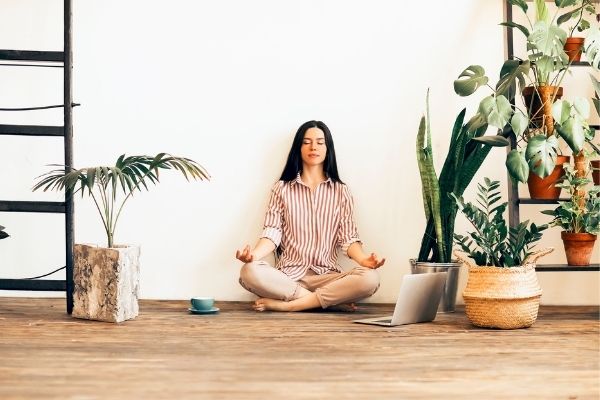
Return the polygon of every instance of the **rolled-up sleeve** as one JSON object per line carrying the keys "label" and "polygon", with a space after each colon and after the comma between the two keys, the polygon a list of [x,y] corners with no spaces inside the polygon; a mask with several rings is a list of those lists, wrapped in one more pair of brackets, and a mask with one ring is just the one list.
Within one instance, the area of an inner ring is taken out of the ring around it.
{"label": "rolled-up sleeve", "polygon": [[274,243],[277,248],[280,245],[282,237],[282,223],[283,207],[281,197],[281,192],[284,181],[278,181],[271,190],[271,195],[266,213],[262,235],[259,237],[269,239]]}
{"label": "rolled-up sleeve", "polygon": [[346,255],[351,244],[357,242],[361,242],[354,219],[354,208],[352,195],[346,185],[343,186],[340,214],[340,222],[338,232],[338,244]]}

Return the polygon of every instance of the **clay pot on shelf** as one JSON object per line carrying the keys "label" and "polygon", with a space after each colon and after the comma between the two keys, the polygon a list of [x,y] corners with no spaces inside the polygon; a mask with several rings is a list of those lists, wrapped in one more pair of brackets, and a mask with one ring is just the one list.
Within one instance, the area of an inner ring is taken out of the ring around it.
{"label": "clay pot on shelf", "polygon": [[571,62],[578,62],[580,61],[584,43],[584,38],[580,37],[568,37],[564,45],[564,49]]}
{"label": "clay pot on shelf", "polygon": [[597,236],[589,233],[572,233],[564,231],[560,233],[563,241],[568,264],[574,266],[586,266],[590,265],[590,261],[593,249]]}
{"label": "clay pot on shelf", "polygon": [[592,176],[594,184],[595,185],[600,185],[600,160],[593,160],[589,163],[591,163],[592,171]]}
{"label": "clay pot on shelf", "polygon": [[544,199],[555,200],[560,198],[561,188],[555,187],[555,183],[564,175],[564,171],[562,165],[569,162],[570,158],[569,156],[558,155],[554,169],[550,175],[544,178],[541,178],[530,171],[529,177],[527,182],[531,199]]}

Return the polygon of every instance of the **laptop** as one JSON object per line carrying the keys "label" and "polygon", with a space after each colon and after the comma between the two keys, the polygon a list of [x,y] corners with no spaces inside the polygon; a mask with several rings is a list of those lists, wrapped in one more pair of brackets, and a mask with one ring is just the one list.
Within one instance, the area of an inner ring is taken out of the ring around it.
{"label": "laptop", "polygon": [[435,273],[411,274],[404,275],[402,281],[398,297],[393,316],[369,318],[367,319],[354,320],[355,323],[368,324],[386,326],[392,326],[433,321],[437,315],[437,311],[444,289],[447,272],[439,272]]}

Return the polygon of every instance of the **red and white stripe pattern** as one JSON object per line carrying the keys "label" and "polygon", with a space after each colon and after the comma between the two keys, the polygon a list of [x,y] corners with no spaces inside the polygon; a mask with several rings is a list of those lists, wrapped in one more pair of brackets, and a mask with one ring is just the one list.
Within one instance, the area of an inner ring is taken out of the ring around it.
{"label": "red and white stripe pattern", "polygon": [[310,268],[319,275],[331,271],[342,272],[337,263],[337,245],[346,253],[352,243],[360,241],[353,217],[353,200],[348,188],[345,184],[334,182],[329,179],[318,185],[314,192],[302,182],[299,173],[295,181],[278,181],[273,187],[265,220],[262,237],[270,239],[277,246],[281,246],[282,252],[276,266],[293,280],[300,280]]}

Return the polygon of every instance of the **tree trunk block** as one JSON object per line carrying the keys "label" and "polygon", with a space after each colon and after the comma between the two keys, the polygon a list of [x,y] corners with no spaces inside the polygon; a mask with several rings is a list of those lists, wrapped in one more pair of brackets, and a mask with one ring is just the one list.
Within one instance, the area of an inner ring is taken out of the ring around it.
{"label": "tree trunk block", "polygon": [[139,293],[139,260],[140,250],[139,246],[104,248],[89,245],[75,244],[74,249],[74,292],[73,317],[87,319],[110,322],[119,322],[135,318],[139,311],[138,301]]}

